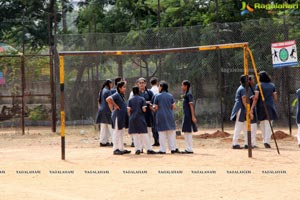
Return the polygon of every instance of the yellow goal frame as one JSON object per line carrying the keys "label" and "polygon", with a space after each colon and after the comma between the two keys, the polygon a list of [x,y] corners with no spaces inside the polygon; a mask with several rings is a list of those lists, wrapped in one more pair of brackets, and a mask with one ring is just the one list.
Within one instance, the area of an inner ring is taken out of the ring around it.
{"label": "yellow goal frame", "polygon": [[[248,81],[249,69],[248,65],[249,61],[249,55],[250,58],[258,86],[260,94],[265,105],[265,101],[261,86],[258,75],[252,52],[249,47],[248,41],[243,43],[235,43],[223,44],[200,46],[187,47],[173,48],[159,49],[137,50],[127,50],[105,51],[62,51],[58,52],[60,64],[59,70],[60,80],[60,90],[61,98],[60,96],[61,109],[60,113],[61,117],[61,159],[65,161],[65,116],[64,103],[65,105],[64,96],[64,56],[89,55],[87,56],[96,55],[115,55],[119,56],[126,55],[148,55],[166,53],[192,52],[226,49],[242,48],[244,57],[244,74]],[[246,89],[246,96],[247,100],[246,113],[247,131],[248,139],[248,157],[252,157],[251,132],[250,107],[250,103],[248,90],[249,86],[247,80]],[[271,128],[277,149],[279,155],[279,151],[271,123],[270,124]],[[269,112],[266,109],[267,117]]]}

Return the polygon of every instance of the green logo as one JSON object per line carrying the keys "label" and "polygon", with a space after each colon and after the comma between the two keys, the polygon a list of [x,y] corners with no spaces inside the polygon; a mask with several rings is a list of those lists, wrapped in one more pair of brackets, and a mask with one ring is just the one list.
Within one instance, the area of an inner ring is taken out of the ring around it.
{"label": "green logo", "polygon": [[285,48],[281,48],[283,49],[280,49],[279,53],[279,57],[282,62],[283,60],[283,62],[287,60],[289,55],[288,52],[289,51]]}

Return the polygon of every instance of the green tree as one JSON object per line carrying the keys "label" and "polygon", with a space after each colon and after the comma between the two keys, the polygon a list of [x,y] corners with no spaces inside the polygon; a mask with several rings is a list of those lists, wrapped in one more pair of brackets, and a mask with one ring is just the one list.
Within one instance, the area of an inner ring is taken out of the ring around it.
{"label": "green tree", "polygon": [[[15,44],[20,47],[24,42],[26,46],[29,50],[37,50],[41,49],[49,44],[49,27],[53,29],[54,25],[54,21],[60,22],[61,18],[61,14],[60,10],[59,2],[54,0],[47,1],[47,0],[8,0],[0,2],[0,34],[1,40],[8,41]],[[68,0],[62,0],[64,3],[63,13],[72,10]],[[55,17],[54,11],[58,11],[57,12]]]}

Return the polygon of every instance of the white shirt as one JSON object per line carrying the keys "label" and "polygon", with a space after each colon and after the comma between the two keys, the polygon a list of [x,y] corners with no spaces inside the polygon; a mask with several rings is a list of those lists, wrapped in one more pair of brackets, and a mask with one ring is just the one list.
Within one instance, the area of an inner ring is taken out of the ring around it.
{"label": "white shirt", "polygon": [[154,93],[154,95],[158,94],[159,93],[159,89],[157,85],[153,85],[155,86],[152,86],[150,90]]}
{"label": "white shirt", "polygon": [[131,90],[128,100],[132,98],[134,96],[132,91]]}

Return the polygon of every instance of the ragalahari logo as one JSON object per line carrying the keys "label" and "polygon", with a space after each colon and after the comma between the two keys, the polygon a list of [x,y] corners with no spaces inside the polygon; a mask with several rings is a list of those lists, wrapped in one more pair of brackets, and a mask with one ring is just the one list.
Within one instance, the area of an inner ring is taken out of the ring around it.
{"label": "ragalahari logo", "polygon": [[241,15],[243,15],[247,14],[251,12],[251,13],[254,12],[254,8],[250,6],[250,5],[243,1],[242,4],[242,8],[240,9],[241,11]]}
{"label": "ragalahari logo", "polygon": [[248,4],[244,1],[242,2],[241,15],[249,14],[247,13],[254,12],[254,10],[266,10],[269,12],[278,10],[295,9],[299,9],[299,7],[298,3],[294,3],[290,4],[285,2],[283,3],[269,3],[265,4],[263,3],[254,3],[254,5],[253,7]]}

